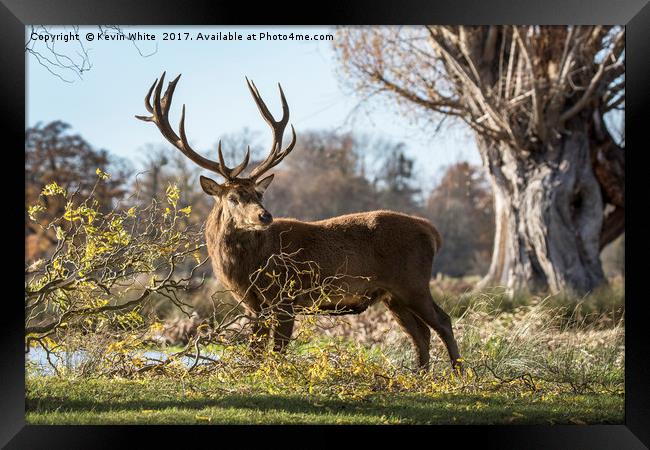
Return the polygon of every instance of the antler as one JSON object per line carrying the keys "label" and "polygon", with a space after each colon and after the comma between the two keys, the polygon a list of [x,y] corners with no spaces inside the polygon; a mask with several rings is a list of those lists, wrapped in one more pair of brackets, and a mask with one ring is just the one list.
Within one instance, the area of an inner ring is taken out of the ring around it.
{"label": "antler", "polygon": [[282,104],[283,115],[281,121],[276,121],[261,97],[254,83],[246,78],[249,89],[254,99],[263,118],[271,127],[273,134],[273,140],[271,150],[267,158],[251,171],[250,178],[255,180],[263,174],[283,160],[294,148],[296,141],[296,134],[293,125],[291,125],[292,135],[292,140],[285,150],[281,150],[282,144],[283,134],[289,119],[289,108],[287,102],[280,84],[278,83]]}
{"label": "antler", "polygon": [[[250,147],[247,151],[245,158],[240,164],[233,168],[229,168],[225,165],[221,147],[221,142],[219,140],[218,149],[219,163],[205,158],[194,151],[188,143],[185,131],[185,105],[183,105],[179,128],[180,138],[174,131],[169,123],[169,118],[168,116],[172,101],[173,94],[177,83],[181,75],[177,77],[169,83],[164,95],[160,98],[166,72],[163,72],[159,80],[155,80],[148,92],[145,98],[145,107],[153,115],[149,116],[141,116],[137,115],[134,117],[147,122],[154,122],[160,131],[166,139],[186,156],[200,166],[204,168],[215,172],[221,175],[228,180],[232,180],[238,176],[246,167],[249,161],[250,153]],[[153,99],[153,103],[151,100],[152,93],[154,94]]]}

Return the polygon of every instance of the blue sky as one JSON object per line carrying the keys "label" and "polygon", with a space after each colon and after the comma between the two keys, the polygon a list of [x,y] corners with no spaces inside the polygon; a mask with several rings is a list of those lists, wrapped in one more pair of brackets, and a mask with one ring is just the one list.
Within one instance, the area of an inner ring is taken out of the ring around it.
{"label": "blue sky", "polygon": [[[365,109],[348,118],[361,98],[347,93],[336,73],[337,66],[331,42],[261,41],[162,41],[163,32],[189,32],[192,37],[197,33],[238,32],[245,36],[250,33],[332,33],[328,27],[123,27],[124,32],[137,31],[156,34],[157,41],[138,42],[138,49],[129,41],[84,41],[86,32],[98,33],[98,27],[80,27],[79,33],[93,66],[80,79],[71,72],[59,71],[60,75],[74,82],[66,83],[52,74],[31,55],[27,56],[27,126],[58,119],[67,122],[91,144],[132,160],[135,166],[143,159],[144,145],[166,143],[154,125],[136,120],[134,114],[145,114],[143,99],[152,82],[165,70],[169,79],[179,73],[183,74],[175,92],[170,118],[173,125],[177,125],[182,103],[187,107],[186,127],[189,139],[195,149],[205,155],[214,157],[214,145],[221,135],[239,132],[245,127],[260,134],[262,145],[270,143],[270,131],[261,118],[246,87],[244,75],[253,80],[273,113],[279,118],[281,112],[277,82],[282,84],[291,109],[291,122],[295,126],[299,140],[301,130],[328,129],[358,132],[405,143],[408,154],[417,160],[417,176],[429,187],[442,166],[462,159],[481,163],[472,136],[463,125],[446,126],[435,136],[411,124],[394,110],[387,110],[384,103]],[[56,42],[55,50],[74,59],[81,46],[76,42]],[[62,27],[49,29],[53,33],[72,31]],[[39,41],[40,49],[46,52]]]}

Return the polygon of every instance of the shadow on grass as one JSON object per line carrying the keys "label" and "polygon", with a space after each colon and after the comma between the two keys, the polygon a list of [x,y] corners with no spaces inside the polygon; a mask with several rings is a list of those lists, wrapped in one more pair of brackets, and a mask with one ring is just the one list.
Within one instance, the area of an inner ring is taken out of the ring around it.
{"label": "shadow on grass", "polygon": [[100,401],[54,397],[27,400],[26,411],[41,414],[68,411],[79,413],[126,412],[137,412],[145,410],[157,410],[180,409],[194,411],[209,409],[227,410],[232,409],[269,413],[280,412],[289,414],[319,416],[328,415],[344,415],[350,417],[390,417],[402,423],[541,423],[620,423],[622,419],[622,401],[618,415],[614,403],[607,405],[610,412],[603,411],[603,406],[598,398],[592,399],[578,408],[574,402],[565,399],[543,402],[534,402],[502,396],[454,395],[448,394],[432,397],[413,395],[376,396],[365,400],[313,399],[298,396],[276,395],[250,395],[228,394],[216,399],[132,400]]}

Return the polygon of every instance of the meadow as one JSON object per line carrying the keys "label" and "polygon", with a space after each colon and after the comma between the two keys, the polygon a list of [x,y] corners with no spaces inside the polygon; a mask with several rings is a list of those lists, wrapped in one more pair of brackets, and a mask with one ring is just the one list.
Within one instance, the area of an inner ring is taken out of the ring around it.
{"label": "meadow", "polygon": [[[426,374],[416,370],[410,343],[381,304],[357,316],[303,317],[286,354],[249,355],[245,343],[207,344],[196,359],[182,347],[155,348],[168,356],[150,370],[110,375],[82,374],[81,367],[60,362],[58,376],[46,371],[35,362],[28,362],[26,420],[33,424],[220,424],[224,423],[253,424],[568,424],[623,423],[624,411],[624,290],[621,280],[613,280],[610,287],[584,298],[519,296],[510,296],[496,289],[477,293],[467,290],[473,280],[434,280],[431,291],[439,304],[450,313],[466,369],[463,375],[451,371],[443,346],[435,335],[432,339],[432,368]],[[128,360],[141,367],[143,354],[154,347],[142,343],[123,351]]]}

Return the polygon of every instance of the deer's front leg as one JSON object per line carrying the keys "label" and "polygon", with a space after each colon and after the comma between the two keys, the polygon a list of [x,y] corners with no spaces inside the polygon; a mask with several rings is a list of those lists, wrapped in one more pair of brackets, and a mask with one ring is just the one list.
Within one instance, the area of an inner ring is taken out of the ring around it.
{"label": "deer's front leg", "polygon": [[290,340],[293,331],[295,320],[295,316],[292,304],[283,304],[276,307],[273,332],[274,346],[274,351],[281,352],[283,351]]}

